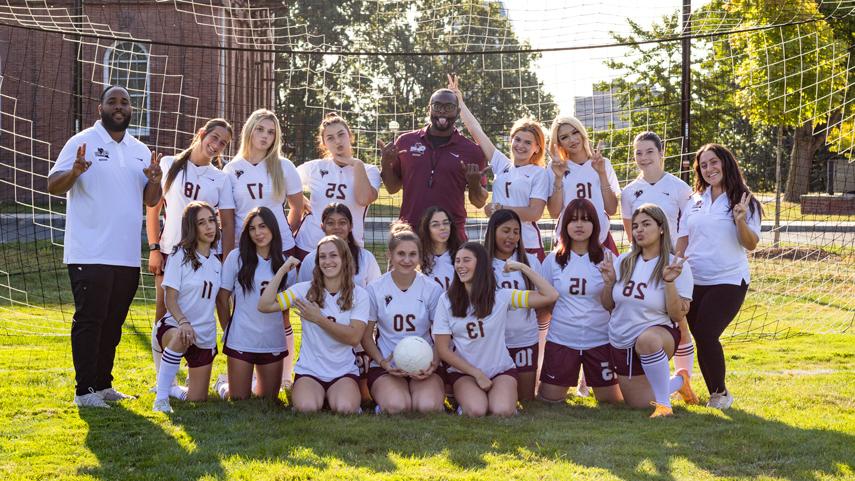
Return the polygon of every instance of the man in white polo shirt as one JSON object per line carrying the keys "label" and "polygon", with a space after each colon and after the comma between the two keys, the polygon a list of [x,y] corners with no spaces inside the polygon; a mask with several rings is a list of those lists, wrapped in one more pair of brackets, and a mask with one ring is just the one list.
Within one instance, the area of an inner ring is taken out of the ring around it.
{"label": "man in white polo shirt", "polygon": [[61,151],[48,177],[48,191],[54,195],[68,194],[64,244],[64,261],[67,265],[75,304],[71,338],[76,387],[75,404],[82,407],[109,407],[104,401],[116,401],[130,397],[112,389],[112,371],[116,348],[121,338],[122,327],[139,282],[142,215],[142,202],[149,206],[155,206],[162,194],[160,180],[162,176],[158,157],[141,142],[126,132],[131,119],[132,108],[128,91],[124,87],[108,86],[102,93],[98,109],[101,119],[93,126],[72,137]]}

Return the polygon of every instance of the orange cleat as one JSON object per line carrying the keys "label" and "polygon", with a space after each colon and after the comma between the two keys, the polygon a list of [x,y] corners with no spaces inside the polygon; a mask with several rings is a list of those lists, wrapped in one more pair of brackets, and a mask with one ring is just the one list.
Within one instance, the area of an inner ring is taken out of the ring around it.
{"label": "orange cleat", "polygon": [[699,404],[699,399],[692,389],[690,383],[690,378],[686,369],[680,369],[675,373],[683,378],[683,384],[678,391],[680,395],[686,404],[695,405]]}
{"label": "orange cleat", "polygon": [[665,405],[659,404],[652,400],[651,405],[655,408],[653,413],[649,416],[650,418],[667,417],[673,416],[673,411],[671,407]]}

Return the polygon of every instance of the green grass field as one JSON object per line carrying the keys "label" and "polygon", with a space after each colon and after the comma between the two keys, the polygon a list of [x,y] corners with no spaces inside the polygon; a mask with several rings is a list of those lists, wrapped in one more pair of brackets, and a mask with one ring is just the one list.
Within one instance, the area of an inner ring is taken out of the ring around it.
{"label": "green grass field", "polygon": [[[3,269],[0,273],[0,366],[5,388],[0,400],[0,472],[6,480],[175,480],[256,479],[476,479],[705,480],[721,479],[784,480],[855,480],[855,336],[855,289],[852,282],[853,251],[839,248],[823,260],[752,259],[753,282],[741,315],[725,335],[729,386],[737,399],[733,409],[726,412],[677,404],[674,419],[647,420],[648,411],[598,405],[591,399],[570,398],[564,405],[527,404],[514,419],[464,419],[447,413],[428,416],[336,416],[325,413],[308,416],[291,413],[284,394],[278,404],[257,400],[235,403],[214,400],[197,404],[174,402],[174,415],[152,413],[154,374],[148,348],[153,311],[148,276],[128,319],[115,370],[117,388],[140,397],[109,410],[79,410],[72,405],[73,379],[68,331],[73,308],[60,248],[43,242],[0,246]],[[706,401],[704,383],[697,368],[692,383]],[[214,374],[225,372],[225,357],[217,356]],[[292,318],[299,338],[300,325]]]}

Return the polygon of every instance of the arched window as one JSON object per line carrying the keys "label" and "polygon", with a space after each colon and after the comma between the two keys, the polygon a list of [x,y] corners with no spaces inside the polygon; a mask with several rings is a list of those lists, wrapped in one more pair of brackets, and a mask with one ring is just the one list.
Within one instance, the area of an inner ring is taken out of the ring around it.
{"label": "arched window", "polygon": [[149,52],[143,44],[126,41],[116,42],[116,43],[105,52],[104,63],[104,83],[108,85],[116,85],[123,86],[129,91],[133,108],[133,112],[129,132],[136,137],[149,135],[150,124],[149,65]]}

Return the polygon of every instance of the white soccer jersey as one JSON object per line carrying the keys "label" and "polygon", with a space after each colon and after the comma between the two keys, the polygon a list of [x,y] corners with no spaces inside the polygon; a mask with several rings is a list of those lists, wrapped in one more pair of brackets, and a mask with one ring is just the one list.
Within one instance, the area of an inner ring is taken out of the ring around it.
{"label": "white soccer jersey", "polygon": [[[364,246],[364,221],[368,206],[361,206],[356,203],[354,189],[354,168],[350,166],[339,166],[333,159],[317,159],[301,164],[297,169],[302,182],[303,189],[309,192],[312,212],[303,220],[296,239],[297,246],[301,249],[308,252],[313,250],[317,247],[317,243],[324,235],[321,223],[321,215],[324,209],[331,203],[340,203],[345,205],[349,208],[353,218],[353,236],[358,245]],[[364,164],[369,183],[372,188],[379,190],[381,179],[379,171],[374,165]]]}
{"label": "white soccer jersey", "polygon": [[281,163],[285,181],[285,191],[278,196],[273,193],[273,182],[267,171],[266,160],[254,165],[242,157],[237,157],[223,167],[223,171],[229,174],[232,186],[235,206],[235,227],[236,231],[235,240],[239,242],[244,220],[251,209],[262,206],[267,207],[275,214],[281,233],[283,251],[288,251],[296,245],[285,214],[288,195],[303,193],[299,175],[291,160],[282,158]]}
{"label": "white soccer jersey", "polygon": [[[604,242],[608,234],[610,226],[609,219],[605,212],[604,203],[599,175],[591,165],[591,160],[589,159],[584,163],[580,165],[571,161],[567,161],[568,169],[564,174],[563,185],[563,194],[562,209],[575,198],[586,198],[593,203],[599,215],[600,227],[600,243]],[[609,160],[604,158],[607,178],[612,191],[617,195],[620,191],[619,183],[615,172]],[[549,184],[549,194],[552,195],[555,177],[552,168],[547,166],[546,171]],[[560,225],[560,216],[555,225]],[[560,238],[556,232],[556,239]]]}
{"label": "white soccer jersey", "polygon": [[159,244],[161,252],[169,255],[181,239],[181,221],[185,207],[192,201],[203,201],[218,209],[235,209],[233,193],[230,180],[228,175],[211,164],[200,167],[188,160],[186,164],[186,170],[178,172],[167,192],[166,187],[167,175],[175,160],[172,155],[161,159],[161,168],[163,172],[162,183],[164,202],[164,222]]}
{"label": "white soccer jersey", "polygon": [[542,268],[543,275],[560,294],[552,312],[552,317],[547,335],[548,341],[577,350],[589,349],[609,343],[609,325],[610,313],[602,307],[601,295],[604,284],[598,267],[590,261],[588,252],[581,256],[571,251],[566,266],[562,268],[556,260],[555,253],[550,253],[544,261]]}
{"label": "white soccer jersey", "polygon": [[[224,335],[224,345],[241,352],[262,353],[277,353],[287,350],[283,318],[282,313],[261,313],[257,308],[260,296],[274,276],[270,260],[259,256],[254,276],[252,289],[246,292],[238,281],[238,273],[242,264],[239,250],[235,249],[227,257],[223,265],[221,288],[234,293],[234,312]],[[293,269],[286,277],[286,286],[292,286],[295,280]]]}
{"label": "white soccer jersey", "polygon": [[434,264],[431,272],[427,275],[431,278],[441,287],[443,291],[447,290],[454,276],[453,261],[449,252],[447,251],[438,256],[434,256]]}
{"label": "white soccer jersey", "polygon": [[[359,248],[359,271],[354,278],[355,284],[363,288],[367,288],[370,283],[381,277],[381,271],[376,259],[372,253],[364,248]],[[312,281],[312,273],[316,264],[317,249],[314,249],[306,255],[300,265],[297,280],[299,282]]]}
{"label": "white soccer jersey", "polygon": [[[538,327],[535,309],[510,307],[507,315],[506,334],[506,345],[510,348],[528,347],[538,342]],[[526,290],[525,275],[518,271],[504,272],[505,261],[493,258],[493,269],[498,288],[521,290]],[[541,266],[536,256],[531,254],[527,254],[528,263],[535,272],[540,273]],[[516,260],[516,253],[511,256],[511,260]]]}
{"label": "white soccer jersey", "polygon": [[[185,262],[185,255],[183,250],[178,250],[172,255],[167,263],[162,284],[163,288],[172,288],[178,291],[178,304],[183,314],[191,324],[196,336],[195,346],[205,349],[215,348],[217,329],[214,313],[216,299],[221,283],[222,263],[212,252],[207,258],[197,253],[201,265],[197,270],[193,269],[191,261]],[[178,326],[178,320],[173,317],[171,313],[167,313],[163,320],[168,324]]]}
{"label": "white soccer jersey", "polygon": [[[355,354],[351,345],[339,342],[318,325],[305,319],[301,319],[302,334],[299,358],[294,369],[294,373],[313,376],[323,381],[331,381],[348,374],[359,375]],[[370,305],[367,293],[362,287],[354,286],[352,309],[343,312],[338,305],[338,294],[334,296],[324,290],[324,300],[323,315],[339,324],[350,325],[353,320],[366,324],[369,317]],[[291,307],[296,299],[304,299],[310,287],[311,282],[300,282],[283,292],[279,293],[277,299],[283,311]]]}
{"label": "white soccer jersey", "polygon": [[[688,245],[685,255],[691,260],[695,283],[699,285],[714,285],[721,284],[740,285],[743,281],[750,284],[750,270],[745,248],[739,243],[736,227],[728,198],[722,193],[713,203],[708,189],[701,194],[695,193],[684,208],[681,220],[681,235],[688,235]],[[759,210],[755,210],[753,215],[749,209],[746,218],[747,226],[759,237],[761,233],[761,216]]]}
{"label": "white soccer jersey", "polygon": [[624,220],[631,220],[633,212],[644,203],[652,203],[660,207],[667,217],[673,247],[678,239],[679,221],[681,211],[692,194],[692,190],[684,181],[669,173],[665,173],[661,179],[652,185],[641,176],[627,185],[621,193],[621,215]]}
{"label": "white soccer jersey", "polygon": [[[442,295],[436,310],[433,328],[433,335],[451,335],[453,347],[459,356],[491,378],[502,372],[515,368],[515,364],[508,351],[505,340],[506,323],[509,309],[513,307],[522,308],[528,307],[528,296],[530,292],[511,289],[496,289],[495,301],[491,315],[482,319],[476,318],[471,305],[466,318],[453,317],[447,292]],[[453,367],[449,366],[448,371],[460,372]]]}
{"label": "white soccer jersey", "polygon": [[141,232],[143,217],[143,195],[147,180],[144,170],[151,162],[151,152],[144,144],[126,132],[122,140],[116,143],[98,120],[94,125],[73,136],[64,146],[49,174],[72,170],[79,146],[86,144],[85,160],[91,163],[89,169],[78,177],[67,193],[67,208],[65,230],[63,263],[68,264],[99,264],[134,267],[140,267]]}
{"label": "white soccer jersey", "polygon": [[[660,325],[670,326],[674,324],[668,315],[666,306],[664,281],[657,283],[650,278],[659,258],[658,256],[646,261],[640,256],[627,284],[619,276],[612,291],[615,306],[612,311],[609,326],[609,341],[614,347],[623,349],[631,347],[644,330],[650,327]],[[693,292],[692,270],[688,262],[684,262],[680,276],[674,282],[680,298],[691,300]],[[620,261],[629,253],[624,253],[614,261],[615,272],[620,276]]]}
{"label": "white soccer jersey", "polygon": [[[395,284],[390,272],[370,284],[367,289],[370,301],[370,311],[369,320],[376,321],[378,330],[377,345],[384,359],[389,357],[400,340],[410,336],[418,336],[433,344],[431,333],[431,326],[437,302],[443,291],[433,280],[418,272],[412,285],[404,292]],[[371,366],[377,366],[373,359]]]}
{"label": "white soccer jersey", "polygon": [[[549,194],[549,182],[546,171],[543,167],[531,164],[517,167],[502,153],[497,148],[491,160],[491,166],[494,176],[492,191],[492,202],[512,207],[528,207],[532,199],[547,201]],[[540,232],[536,222],[523,222],[522,231],[523,245],[527,249],[543,248]]]}

